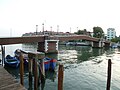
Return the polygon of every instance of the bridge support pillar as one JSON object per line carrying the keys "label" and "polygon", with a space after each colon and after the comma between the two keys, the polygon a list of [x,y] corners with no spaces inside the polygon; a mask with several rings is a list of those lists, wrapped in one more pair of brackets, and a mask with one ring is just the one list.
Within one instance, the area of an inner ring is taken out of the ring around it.
{"label": "bridge support pillar", "polygon": [[100,48],[104,47],[104,42],[100,41],[98,42],[92,42],[92,47],[95,48]]}
{"label": "bridge support pillar", "polygon": [[38,44],[38,51],[46,53],[58,53],[58,46],[59,40],[45,40],[45,42],[41,43],[40,41]]}

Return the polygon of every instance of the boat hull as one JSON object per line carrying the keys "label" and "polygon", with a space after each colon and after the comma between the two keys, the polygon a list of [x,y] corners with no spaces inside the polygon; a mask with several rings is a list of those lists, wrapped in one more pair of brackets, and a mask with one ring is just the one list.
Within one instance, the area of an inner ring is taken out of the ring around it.
{"label": "boat hull", "polygon": [[57,60],[55,59],[48,58],[44,58],[44,66],[45,70],[55,70]]}
{"label": "boat hull", "polygon": [[57,60],[56,59],[52,59],[50,62],[50,69],[54,70],[56,66]]}
{"label": "boat hull", "polygon": [[19,66],[20,62],[16,57],[11,57],[9,54],[7,57],[6,55],[5,62],[5,66],[14,67],[12,68],[17,68]]}

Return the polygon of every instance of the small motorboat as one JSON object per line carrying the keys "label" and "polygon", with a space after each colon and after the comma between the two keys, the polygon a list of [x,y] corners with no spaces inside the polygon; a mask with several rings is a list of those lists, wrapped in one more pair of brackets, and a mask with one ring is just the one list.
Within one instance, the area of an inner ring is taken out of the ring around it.
{"label": "small motorboat", "polygon": [[[56,59],[48,58],[50,57],[45,57],[43,58],[44,62],[44,66],[45,70],[54,70],[55,69],[57,60]],[[20,49],[16,49],[14,53],[15,54],[15,58],[16,56],[19,61],[20,52],[21,53],[23,54],[24,64],[26,67],[28,64],[28,54],[24,51]]]}
{"label": "small motorboat", "polygon": [[14,67],[12,68],[17,68],[19,66],[20,62],[16,57],[13,57],[9,55],[7,55],[4,62],[5,66]]}
{"label": "small motorboat", "polygon": [[57,61],[58,60],[54,59],[51,58],[46,57],[43,59],[44,61],[45,70],[50,70],[48,69],[52,70],[55,70],[56,65]]}
{"label": "small motorboat", "polygon": [[50,62],[51,58],[46,57],[42,60],[44,60],[44,66],[45,70],[49,70],[50,68]]}
{"label": "small motorboat", "polygon": [[50,69],[54,70],[56,66],[57,60],[55,59],[51,59],[50,62]]}

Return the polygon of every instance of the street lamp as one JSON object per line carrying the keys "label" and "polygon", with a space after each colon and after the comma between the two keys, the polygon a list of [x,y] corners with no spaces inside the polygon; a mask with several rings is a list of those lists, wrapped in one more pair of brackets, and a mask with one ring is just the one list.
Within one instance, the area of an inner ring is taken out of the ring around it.
{"label": "street lamp", "polygon": [[38,25],[36,25],[36,34],[37,36],[38,29]]}
{"label": "street lamp", "polygon": [[43,36],[44,34],[44,23],[42,24],[43,28]]}

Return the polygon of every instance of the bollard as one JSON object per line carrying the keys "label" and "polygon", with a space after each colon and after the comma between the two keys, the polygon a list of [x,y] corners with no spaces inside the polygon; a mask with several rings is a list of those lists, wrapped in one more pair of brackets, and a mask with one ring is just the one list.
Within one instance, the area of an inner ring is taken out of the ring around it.
{"label": "bollard", "polygon": [[58,76],[58,90],[63,90],[63,75],[64,77],[63,65],[59,65]]}
{"label": "bollard", "polygon": [[20,59],[20,81],[21,85],[24,85],[24,76],[23,78],[24,72],[24,67],[23,56],[21,52],[19,59]]}
{"label": "bollard", "polygon": [[111,59],[109,59],[108,62],[108,72],[107,81],[107,85],[106,90],[110,90],[111,78]]}

